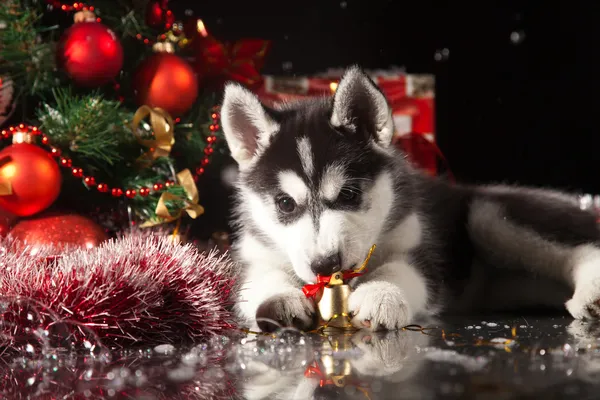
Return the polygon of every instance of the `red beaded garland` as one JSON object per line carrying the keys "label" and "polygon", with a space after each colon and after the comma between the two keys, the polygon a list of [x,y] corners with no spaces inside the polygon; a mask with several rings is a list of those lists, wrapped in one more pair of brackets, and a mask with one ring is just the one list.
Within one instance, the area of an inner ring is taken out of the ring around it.
{"label": "red beaded garland", "polygon": [[[84,184],[88,187],[96,187],[98,192],[105,193],[109,192],[116,197],[120,197],[124,195],[128,198],[132,199],[137,195],[144,197],[148,196],[151,190],[158,192],[167,188],[171,187],[176,183],[172,180],[168,180],[164,183],[158,182],[154,183],[151,188],[143,187],[138,190],[132,189],[111,188],[105,183],[96,184],[96,178],[88,175],[84,176],[83,168],[73,167],[71,158],[61,156],[62,152],[58,147],[51,146],[49,138],[37,127],[20,124],[17,126],[12,126],[7,129],[2,130],[0,134],[4,139],[8,139],[14,134],[18,132],[23,132],[30,133],[35,136],[40,136],[42,145],[49,146],[49,151],[51,155],[57,158],[60,166],[71,169],[71,174],[75,177],[82,178]],[[201,161],[201,166],[195,169],[194,180],[197,180],[205,171],[205,166],[210,163],[209,156],[214,153],[213,145],[217,138],[213,133],[206,138],[205,156]],[[219,109],[214,106],[211,116],[212,122],[209,126],[209,130],[213,132],[219,128],[218,122],[219,114],[213,110]],[[175,122],[179,123],[181,121],[178,117]]]}
{"label": "red beaded garland", "polygon": [[73,168],[72,171],[72,175],[79,178],[83,177],[83,172],[82,168]]}
{"label": "red beaded garland", "polygon": [[[72,4],[62,4],[62,2],[58,0],[47,0],[47,3],[51,6],[60,9],[65,12],[82,11],[89,11],[93,12],[96,8],[93,6],[88,6],[85,4],[80,2],[76,2]],[[135,37],[142,42],[147,45],[153,44],[154,42],[138,33]],[[171,27],[167,24],[164,25],[167,30]],[[96,18],[96,22],[101,22],[101,18]],[[170,15],[172,16],[172,12]]]}
{"label": "red beaded garland", "polygon": [[47,0],[47,3],[51,6],[55,7],[67,12],[85,10],[94,11],[94,7],[92,6],[87,6],[83,3],[79,2],[75,2],[71,4],[62,4],[61,1],[55,0]]}
{"label": "red beaded garland", "polygon": [[86,176],[84,179],[84,183],[88,186],[95,186],[96,184],[95,178],[92,176]]}

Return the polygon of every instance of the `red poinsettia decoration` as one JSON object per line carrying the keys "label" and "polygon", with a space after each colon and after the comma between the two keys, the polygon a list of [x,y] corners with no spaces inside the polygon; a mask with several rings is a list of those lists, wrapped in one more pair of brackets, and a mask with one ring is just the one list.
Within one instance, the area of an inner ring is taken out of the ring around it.
{"label": "red poinsettia decoration", "polygon": [[263,66],[265,58],[270,48],[271,42],[267,40],[257,39],[244,39],[231,43],[223,43],[209,35],[205,37],[201,36],[194,40],[196,58],[194,66],[198,74],[213,83],[221,85],[230,80],[239,82],[249,87],[255,87],[263,81],[260,72]]}

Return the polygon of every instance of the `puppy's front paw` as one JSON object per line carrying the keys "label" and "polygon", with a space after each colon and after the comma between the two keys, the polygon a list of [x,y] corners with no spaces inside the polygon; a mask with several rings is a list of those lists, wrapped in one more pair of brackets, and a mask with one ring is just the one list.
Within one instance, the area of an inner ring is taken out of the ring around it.
{"label": "puppy's front paw", "polygon": [[565,305],[567,309],[574,318],[579,319],[600,319],[600,278],[595,278],[586,282],[582,282],[576,286],[575,291],[573,296]]}
{"label": "puppy's front paw", "polygon": [[306,298],[300,290],[296,290],[273,296],[264,301],[258,308],[256,314],[256,319],[259,329],[264,332],[273,332],[282,327],[294,327],[301,330],[308,330],[316,324],[316,317],[314,304],[311,300]]}
{"label": "puppy's front paw", "polygon": [[369,282],[358,286],[349,298],[349,307],[354,316],[351,323],[358,328],[367,328],[373,330],[392,330],[399,329],[407,325],[412,318],[412,312],[406,300],[403,292],[396,286],[387,282]]}

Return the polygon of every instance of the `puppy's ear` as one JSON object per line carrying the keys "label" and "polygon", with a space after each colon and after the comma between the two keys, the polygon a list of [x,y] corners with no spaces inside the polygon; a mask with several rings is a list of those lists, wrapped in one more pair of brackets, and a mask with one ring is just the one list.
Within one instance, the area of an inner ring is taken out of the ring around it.
{"label": "puppy's ear", "polygon": [[339,83],[333,99],[333,109],[331,117],[331,125],[358,134],[363,135],[367,138],[372,138],[379,144],[385,147],[391,143],[394,127],[391,110],[384,95],[375,84],[359,67],[353,66],[346,71]]}
{"label": "puppy's ear", "polygon": [[221,123],[224,134],[233,159],[238,163],[241,171],[250,165],[253,159],[260,154],[268,144],[270,139],[278,130],[279,126],[259,100],[256,95],[238,84],[231,83],[226,85],[224,92],[224,98],[221,110]]}

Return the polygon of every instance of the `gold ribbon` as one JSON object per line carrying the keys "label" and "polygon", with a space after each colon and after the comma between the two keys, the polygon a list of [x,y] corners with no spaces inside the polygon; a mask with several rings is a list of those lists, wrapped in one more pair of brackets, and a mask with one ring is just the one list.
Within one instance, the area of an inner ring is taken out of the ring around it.
{"label": "gold ribbon", "polygon": [[[133,117],[132,126],[133,133],[141,145],[149,148],[149,151],[143,155],[138,159],[147,163],[161,157],[165,157],[170,154],[172,147],[175,142],[174,135],[174,123],[172,117],[164,110],[160,108],[151,108],[146,105],[142,105],[136,112]],[[138,131],[140,123],[149,115],[150,123],[154,135],[154,139],[143,139]]]}
{"label": "gold ribbon", "polygon": [[[204,208],[198,204],[199,198],[198,192],[192,175],[188,168],[176,174],[178,183],[184,190],[186,194],[186,198],[181,197],[168,192],[164,192],[159,199],[155,212],[160,219],[159,221],[154,220],[146,222],[140,226],[142,227],[148,227],[170,222],[180,219],[184,212],[188,214],[193,220],[204,213]],[[183,201],[186,205],[174,215],[170,213],[166,205],[166,201]]]}

